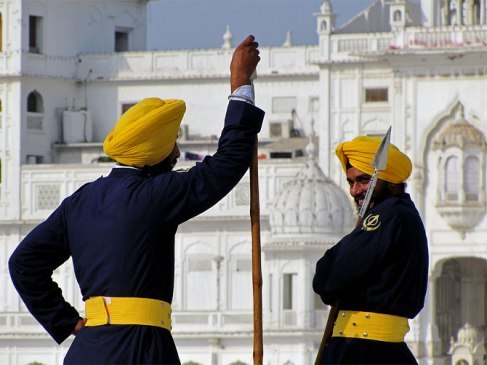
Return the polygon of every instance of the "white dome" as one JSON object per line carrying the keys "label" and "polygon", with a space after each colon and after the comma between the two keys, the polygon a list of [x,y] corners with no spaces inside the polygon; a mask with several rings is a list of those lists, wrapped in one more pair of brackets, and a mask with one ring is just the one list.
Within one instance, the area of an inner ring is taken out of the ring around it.
{"label": "white dome", "polygon": [[321,12],[321,13],[326,14],[333,13],[332,6],[329,0],[324,0],[320,8]]}
{"label": "white dome", "polygon": [[350,200],[341,188],[325,176],[312,155],[314,147],[308,144],[307,151],[310,156],[305,167],[300,170],[295,179],[285,184],[273,203],[273,208],[270,214],[270,225],[272,234],[289,233],[348,233],[354,225],[354,219],[353,208]]}
{"label": "white dome", "polygon": [[478,341],[478,333],[475,327],[474,327],[469,323],[468,322],[458,331],[457,335],[458,343],[471,344],[476,344]]}

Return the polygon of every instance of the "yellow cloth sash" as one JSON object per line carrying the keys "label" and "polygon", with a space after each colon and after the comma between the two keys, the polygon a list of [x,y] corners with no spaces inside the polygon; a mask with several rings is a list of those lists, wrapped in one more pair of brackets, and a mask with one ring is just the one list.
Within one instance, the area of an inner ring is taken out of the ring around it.
{"label": "yellow cloth sash", "polygon": [[159,327],[167,329],[171,332],[171,304],[160,300],[144,298],[120,297],[105,297],[99,296],[90,298],[85,303],[86,315],[87,321],[86,326],[97,326],[109,324],[118,325],[146,325]]}
{"label": "yellow cloth sash", "polygon": [[356,338],[380,341],[389,342],[403,342],[406,334],[410,330],[407,318],[393,315],[369,312],[347,311],[339,311],[335,324],[332,337],[339,337]]}

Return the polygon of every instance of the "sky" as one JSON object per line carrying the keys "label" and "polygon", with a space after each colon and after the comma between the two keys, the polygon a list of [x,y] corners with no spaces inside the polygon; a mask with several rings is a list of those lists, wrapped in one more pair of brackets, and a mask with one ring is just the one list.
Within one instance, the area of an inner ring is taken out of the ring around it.
{"label": "sky", "polygon": [[[280,46],[286,41],[286,32],[291,31],[293,45],[318,45],[318,37],[316,31],[316,19],[313,14],[319,12],[323,0],[157,0],[149,2],[148,25],[148,50],[219,48],[223,45],[223,35],[228,24],[233,37],[233,46],[235,46],[249,34],[253,34],[261,46]],[[368,7],[375,0],[331,0],[333,10],[336,15],[336,23],[338,27],[347,21],[360,11]]]}

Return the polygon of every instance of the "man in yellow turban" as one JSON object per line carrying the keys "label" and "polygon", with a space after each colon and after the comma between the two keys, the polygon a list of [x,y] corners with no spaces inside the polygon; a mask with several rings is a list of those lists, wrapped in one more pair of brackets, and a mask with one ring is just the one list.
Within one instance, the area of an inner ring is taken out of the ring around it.
{"label": "man in yellow turban", "polygon": [[[405,182],[412,172],[411,160],[395,146],[390,144],[386,169],[381,171],[370,203],[363,218],[358,223],[355,229],[327,251],[317,263],[313,286],[314,291],[320,295],[325,304],[334,305],[338,310],[338,317],[328,319],[334,321],[333,334],[318,356],[318,363],[325,364],[418,364],[403,339],[409,330],[408,319],[414,318],[423,307],[426,293],[428,272],[428,250],[426,234],[421,218],[411,198],[405,191]],[[363,203],[375,168],[371,165],[381,141],[377,138],[362,136],[336,146],[336,153],[346,175],[351,194],[359,209]]]}
{"label": "man in yellow turban", "polygon": [[[210,208],[226,195],[240,180],[249,167],[257,135],[261,128],[264,112],[255,106],[250,78],[260,59],[258,45],[253,36],[249,36],[235,49],[230,66],[230,94],[224,125],[216,153],[184,172],[171,171],[180,153],[175,139],[185,110],[185,102],[178,100],[145,99],[124,113],[104,141],[104,151],[118,163],[107,176],[85,185],[64,200],[48,219],[28,234],[10,257],[9,268],[13,282],[29,310],[59,344],[73,333],[76,337],[65,358],[64,364],[179,364],[180,360],[171,333],[171,306],[174,282],[174,240],[178,225]],[[85,305],[85,318],[81,317],[77,310],[63,298],[62,292],[52,278],[53,271],[71,257]]]}
{"label": "man in yellow turban", "polygon": [[[350,192],[355,201],[360,208],[374,170],[372,162],[382,139],[376,137],[360,136],[349,142],[340,143],[336,148],[336,154],[341,163],[343,169],[347,176],[347,180],[350,186]],[[382,200],[392,190],[396,192],[405,190],[405,182],[410,175],[412,170],[412,164],[408,156],[403,153],[394,145],[390,144],[386,169],[379,172],[378,176],[379,180],[375,189],[373,197],[369,206],[370,209],[376,204],[378,199]]]}

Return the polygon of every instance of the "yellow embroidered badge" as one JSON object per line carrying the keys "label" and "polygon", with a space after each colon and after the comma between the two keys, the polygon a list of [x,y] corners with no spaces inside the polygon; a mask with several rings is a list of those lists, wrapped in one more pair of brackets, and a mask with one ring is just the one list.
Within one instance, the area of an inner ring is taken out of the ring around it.
{"label": "yellow embroidered badge", "polygon": [[375,215],[369,214],[363,221],[362,226],[362,230],[367,231],[372,231],[376,230],[380,227],[381,223],[379,220],[379,214]]}

